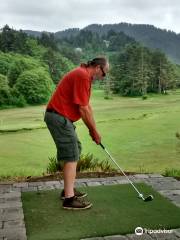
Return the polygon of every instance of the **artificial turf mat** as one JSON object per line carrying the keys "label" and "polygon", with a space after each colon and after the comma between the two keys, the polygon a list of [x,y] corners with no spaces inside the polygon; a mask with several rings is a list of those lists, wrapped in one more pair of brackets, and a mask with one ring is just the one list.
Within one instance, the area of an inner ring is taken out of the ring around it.
{"label": "artificial turf mat", "polygon": [[139,226],[148,229],[170,229],[180,227],[180,209],[151,188],[151,187],[144,184],[137,184],[138,188],[146,196],[153,193],[154,200],[150,202],[145,202],[138,198],[136,193],[128,183],[124,185],[117,185],[79,188],[80,190],[88,192],[88,198],[93,204],[93,208],[88,210],[75,211],[62,209],[62,203],[59,199],[59,190],[55,190],[36,192],[28,192],[22,193],[23,206],[28,240],[63,240],[67,239],[72,240],[78,240],[82,238],[112,235],[121,234],[134,233],[135,228]]}

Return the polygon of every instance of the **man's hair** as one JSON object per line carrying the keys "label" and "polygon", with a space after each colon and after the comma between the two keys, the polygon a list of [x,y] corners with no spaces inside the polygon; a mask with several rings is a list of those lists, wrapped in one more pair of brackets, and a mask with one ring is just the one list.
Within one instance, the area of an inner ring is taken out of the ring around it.
{"label": "man's hair", "polygon": [[107,59],[104,57],[98,57],[96,58],[95,58],[91,60],[86,63],[82,63],[81,66],[88,67],[92,67],[90,66],[95,67],[99,65],[102,67],[105,67],[107,63]]}

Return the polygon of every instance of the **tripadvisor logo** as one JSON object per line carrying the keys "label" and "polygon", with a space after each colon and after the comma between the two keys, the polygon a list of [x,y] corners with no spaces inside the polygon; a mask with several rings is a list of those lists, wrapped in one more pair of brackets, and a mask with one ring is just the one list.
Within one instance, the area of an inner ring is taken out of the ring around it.
{"label": "tripadvisor logo", "polygon": [[172,230],[161,229],[153,230],[144,228],[144,229],[141,227],[137,227],[135,230],[135,234],[141,236],[139,235],[143,235],[143,233],[150,234],[154,234],[154,233],[158,234],[159,233],[163,233],[167,234],[168,232],[170,234],[174,231]]}
{"label": "tripadvisor logo", "polygon": [[137,227],[135,230],[135,234],[140,236],[140,235],[144,234],[142,233],[144,232],[142,227]]}

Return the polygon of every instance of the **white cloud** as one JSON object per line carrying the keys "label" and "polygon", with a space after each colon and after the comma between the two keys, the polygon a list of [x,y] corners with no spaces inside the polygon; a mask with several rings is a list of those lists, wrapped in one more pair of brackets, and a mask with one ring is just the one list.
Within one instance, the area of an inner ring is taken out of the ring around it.
{"label": "white cloud", "polygon": [[115,23],[124,22],[144,24],[152,24],[158,27],[176,31],[176,32],[180,32],[180,27],[178,23],[180,22],[180,13],[179,15],[180,4],[180,0],[161,0],[152,2],[152,0],[97,0],[53,0],[49,1],[41,0],[32,0],[28,1],[20,0],[1,0],[0,5],[0,21],[1,27],[7,23],[9,26],[19,29],[45,30],[54,32],[68,28],[75,27],[83,28],[87,25],[94,23],[98,23],[102,24],[107,23]]}

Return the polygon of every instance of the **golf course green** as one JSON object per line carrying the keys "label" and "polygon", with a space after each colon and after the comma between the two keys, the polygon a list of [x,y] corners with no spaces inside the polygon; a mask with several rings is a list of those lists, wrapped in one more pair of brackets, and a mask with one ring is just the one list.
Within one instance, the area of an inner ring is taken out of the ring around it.
{"label": "golf course green", "polygon": [[[114,96],[113,99],[105,100],[103,90],[93,90],[91,102],[93,107],[98,129],[102,136],[102,142],[125,171],[162,173],[167,169],[175,168],[180,170],[180,139],[176,137],[176,133],[180,131],[180,91],[169,92],[169,95],[148,95],[148,99],[144,100],[140,97],[134,98]],[[49,133],[43,121],[43,117],[45,106],[31,106],[23,108],[19,108],[0,110],[0,144],[1,148],[0,161],[0,176],[27,176],[42,175],[46,170],[49,160],[48,158],[56,156],[55,146]],[[100,147],[95,144],[88,135],[88,130],[80,120],[76,128],[83,147],[83,153],[91,153],[100,160],[107,159],[107,157]]]}

